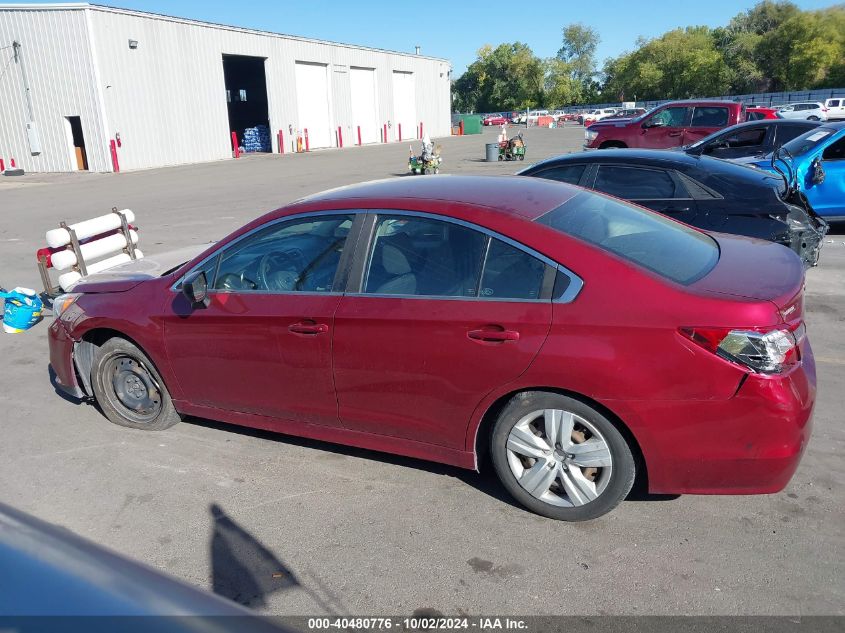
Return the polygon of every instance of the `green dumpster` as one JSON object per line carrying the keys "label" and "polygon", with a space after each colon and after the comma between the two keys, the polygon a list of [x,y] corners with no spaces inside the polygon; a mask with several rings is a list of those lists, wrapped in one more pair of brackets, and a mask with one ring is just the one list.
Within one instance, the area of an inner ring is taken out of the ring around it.
{"label": "green dumpster", "polygon": [[482,130],[482,116],[475,114],[463,114],[457,116],[458,121],[463,121],[463,134],[481,134]]}

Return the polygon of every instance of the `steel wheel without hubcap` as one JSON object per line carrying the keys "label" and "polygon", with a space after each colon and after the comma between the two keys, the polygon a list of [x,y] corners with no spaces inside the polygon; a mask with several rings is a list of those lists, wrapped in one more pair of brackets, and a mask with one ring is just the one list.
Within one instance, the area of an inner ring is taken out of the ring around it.
{"label": "steel wheel without hubcap", "polygon": [[139,423],[151,422],[158,416],[162,409],[162,396],[161,389],[146,366],[138,360],[129,356],[119,355],[108,359],[104,374],[110,382],[106,385],[107,389],[107,396],[111,404],[130,420]]}
{"label": "steel wheel without hubcap", "polygon": [[604,491],[611,479],[613,462],[609,445],[595,425],[577,414],[559,409],[544,409],[531,412],[518,420],[509,433],[506,446],[507,463],[518,484],[534,498],[554,506],[563,507],[581,506],[598,498]]}

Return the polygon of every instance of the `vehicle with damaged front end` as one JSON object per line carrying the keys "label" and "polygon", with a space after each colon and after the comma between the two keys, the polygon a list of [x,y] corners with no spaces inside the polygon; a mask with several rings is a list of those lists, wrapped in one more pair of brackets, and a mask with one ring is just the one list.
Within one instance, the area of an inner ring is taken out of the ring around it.
{"label": "vehicle with damaged front end", "polygon": [[734,163],[706,156],[671,150],[608,149],[601,152],[588,152],[558,156],[528,167],[518,174],[574,184],[625,199],[701,229],[764,239],[784,245],[795,251],[809,267],[816,265],[824,236],[828,229],[827,223],[816,215],[811,208],[792,196],[780,177],[738,166]]}
{"label": "vehicle with damaged front end", "polygon": [[609,196],[537,178],[441,176],[419,180],[395,179],[339,188],[298,201],[253,221],[184,264],[157,276],[133,273],[134,264],[82,283],[55,302],[55,319],[49,329],[50,359],[59,388],[94,398],[110,422],[134,429],[163,430],[188,415],[478,469],[490,461],[504,487],[524,506],[544,516],[571,521],[592,519],[612,510],[629,494],[636,477],[653,493],[752,494],[779,492],[793,476],[810,435],[817,379],[803,320],[804,267],[795,253],[779,245],[744,237],[707,233]]}
{"label": "vehicle with damaged front end", "polygon": [[763,157],[751,157],[734,160],[738,163],[777,174],[783,178],[788,190],[786,198],[813,211],[829,222],[845,222],[845,122],[830,122],[810,130],[786,143],[775,151]]}

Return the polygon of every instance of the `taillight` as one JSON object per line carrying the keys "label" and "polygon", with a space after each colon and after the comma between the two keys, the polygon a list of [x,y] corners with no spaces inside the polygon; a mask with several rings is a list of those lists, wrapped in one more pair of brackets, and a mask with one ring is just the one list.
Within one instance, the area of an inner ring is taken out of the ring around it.
{"label": "taillight", "polygon": [[805,335],[805,325],[800,321],[792,325],[765,330],[694,327],[683,327],[678,330],[685,337],[702,347],[728,361],[739,364],[756,372],[768,374],[780,373],[797,362],[799,358],[798,345]]}

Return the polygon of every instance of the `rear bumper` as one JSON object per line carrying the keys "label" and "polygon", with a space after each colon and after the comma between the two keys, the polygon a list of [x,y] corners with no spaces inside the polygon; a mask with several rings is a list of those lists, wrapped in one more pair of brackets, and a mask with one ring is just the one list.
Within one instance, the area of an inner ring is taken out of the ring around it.
{"label": "rear bumper", "polygon": [[608,406],[628,421],[642,449],[648,472],[649,490],[654,493],[678,494],[758,494],[778,492],[786,486],[796,470],[811,435],[816,386],[815,364],[809,344],[805,343],[802,363],[787,374],[777,376],[749,375],[734,397],[723,401],[688,401],[683,403],[663,401],[607,402]]}
{"label": "rear bumper", "polygon": [[74,342],[59,319],[54,319],[48,329],[50,364],[55,375],[54,387],[76,398],[82,398],[86,396],[77,379],[74,363],[73,353],[74,349]]}

